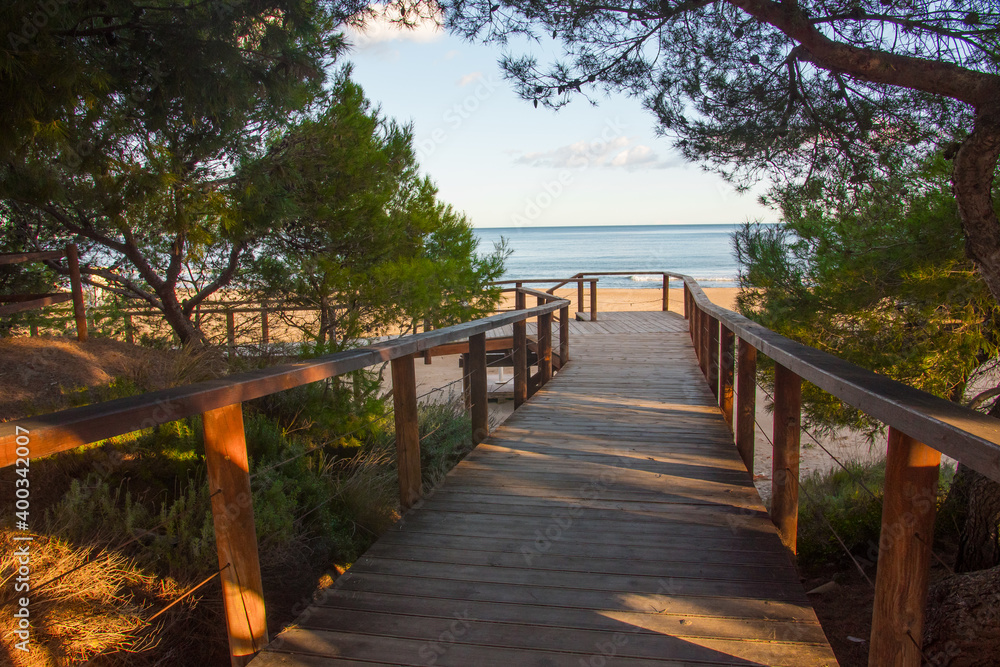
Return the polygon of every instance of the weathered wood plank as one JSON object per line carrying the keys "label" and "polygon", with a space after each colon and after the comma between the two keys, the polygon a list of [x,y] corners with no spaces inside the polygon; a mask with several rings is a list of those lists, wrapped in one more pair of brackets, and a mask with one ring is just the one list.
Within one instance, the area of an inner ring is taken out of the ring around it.
{"label": "weathered wood plank", "polygon": [[[620,665],[721,664],[832,665],[836,662],[775,529],[754,488],[713,395],[698,368],[683,321],[674,313],[658,313],[659,323],[642,313],[622,317],[610,312],[599,322],[570,322],[575,358],[447,476],[443,485],[410,511],[369,550],[255,665],[351,664],[358,659],[378,664],[571,665],[589,664],[592,656]],[[614,655],[593,648],[615,645]],[[469,621],[458,628],[456,613]]]}

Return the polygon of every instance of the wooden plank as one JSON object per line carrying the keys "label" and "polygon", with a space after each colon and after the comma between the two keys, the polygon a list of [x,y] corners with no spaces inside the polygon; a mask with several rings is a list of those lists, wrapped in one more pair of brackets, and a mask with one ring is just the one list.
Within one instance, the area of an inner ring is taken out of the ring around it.
{"label": "wooden plank", "polygon": [[0,265],[7,265],[30,262],[61,259],[64,255],[64,251],[41,251],[39,252],[1,253],[0,254]]}
{"label": "wooden plank", "polygon": [[902,667],[920,667],[923,658],[921,648],[937,498],[937,486],[941,453],[897,430],[890,429],[887,448],[885,493],[879,547],[878,564],[868,664],[872,667],[890,664]]}
{"label": "wooden plank", "polygon": [[[445,356],[468,353],[469,349],[468,341],[453,343],[437,346],[425,351],[424,354],[432,357],[439,356]],[[490,352],[497,351],[506,351],[514,348],[514,340],[513,336],[502,336],[496,337],[488,336],[486,342],[486,351]]]}
{"label": "wooden plank", "polygon": [[230,650],[231,664],[236,667],[248,664],[251,658],[266,645],[268,641],[250,483],[248,462],[241,405],[235,404],[202,414],[206,465],[227,628]]}
{"label": "wooden plank", "polygon": [[53,293],[26,301],[10,303],[4,305],[0,305],[0,316],[10,315],[19,312],[41,308],[47,306],[72,300],[73,296],[69,293]]}

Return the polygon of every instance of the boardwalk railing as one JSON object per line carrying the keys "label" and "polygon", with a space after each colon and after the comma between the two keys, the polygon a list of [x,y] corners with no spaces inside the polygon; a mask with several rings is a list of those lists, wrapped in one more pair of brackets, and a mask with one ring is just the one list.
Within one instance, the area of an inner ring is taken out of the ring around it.
{"label": "boardwalk railing", "polygon": [[[593,321],[598,321],[598,282],[601,277],[626,276],[662,276],[662,311],[667,312],[669,308],[669,285],[671,277],[679,275],[661,271],[633,271],[627,272],[579,273],[569,278],[557,278],[523,279],[499,281],[491,284],[499,285],[512,284],[519,288],[526,284],[556,284],[545,291],[552,296],[556,290],[573,283],[577,285],[577,308],[576,315],[578,319]],[[589,285],[589,299],[585,299],[588,293],[584,287]]]}
{"label": "boardwalk railing", "polygon": [[[49,251],[0,254],[0,265],[11,265],[30,262],[54,261],[66,258],[71,284],[71,291],[41,294],[8,295],[0,296],[0,316],[9,315],[19,312],[42,308],[46,306],[69,301],[73,301],[78,340],[86,342],[88,333],[77,246],[69,243],[64,251]],[[32,336],[37,332],[32,326]]]}
{"label": "boardwalk railing", "polygon": [[[487,331],[512,324],[516,407],[526,400],[533,386],[543,386],[552,376],[552,322],[559,310],[562,359],[568,359],[569,301],[551,294],[565,284],[578,284],[578,303],[583,313],[583,284],[591,284],[590,320],[597,316],[596,282],[602,274],[579,274],[568,279],[522,280],[513,288],[516,310],[470,322],[307,361],[7,423],[0,438],[0,468],[201,413],[212,504],[233,665],[244,665],[267,640],[241,408],[242,402],[386,362],[391,362],[401,505],[409,508],[421,495],[414,358],[431,349],[468,352],[473,438],[478,443],[488,435],[486,366]],[[801,383],[806,380],[889,426],[883,514],[870,649],[869,665],[919,666],[923,623],[929,570],[939,463],[942,452],[1000,482],[1000,421],[870,372],[835,357],[785,338],[738,314],[712,304],[692,277],[668,272],[652,272],[663,277],[663,310],[667,310],[670,280],[684,282],[684,312],[698,361],[734,434],[736,448],[750,471],[754,455],[755,378],[758,352],[775,363],[772,499],[771,516],[785,545],[793,555],[796,549]],[[537,317],[537,375],[529,377],[526,321]],[[523,283],[557,283],[546,292],[524,288]],[[534,297],[538,305],[526,309],[527,297]]]}
{"label": "boardwalk railing", "polygon": [[[414,357],[439,346],[465,342],[470,358],[469,366],[473,439],[477,444],[489,435],[487,393],[486,332],[513,324],[516,405],[522,404],[529,394],[526,320],[537,317],[538,372],[534,384],[542,387],[552,376],[551,332],[553,313],[560,310],[562,323],[568,320],[569,302],[535,290],[516,290],[519,310],[314,359],[226,377],[215,380],[4,423],[0,437],[0,466],[28,467],[30,460],[194,415],[202,415],[206,463],[232,664],[244,665],[268,642],[242,410],[243,402],[390,361],[391,366],[400,502],[407,509],[422,496]],[[526,297],[535,296],[539,305],[525,309]],[[568,328],[561,339],[567,345]]]}
{"label": "boardwalk railing", "polygon": [[[1000,482],[1000,421],[879,375],[779,335],[738,314],[712,304],[692,277],[676,274],[664,274],[684,282],[684,309],[699,364],[735,437],[736,446],[749,471],[754,467],[755,378],[758,352],[774,361],[773,463],[771,517],[790,553],[795,554],[798,504],[801,385],[803,379],[889,426],[883,510],[868,665],[904,667],[921,665],[921,643],[932,546],[939,464],[943,453]],[[733,413],[734,382],[738,414]]]}

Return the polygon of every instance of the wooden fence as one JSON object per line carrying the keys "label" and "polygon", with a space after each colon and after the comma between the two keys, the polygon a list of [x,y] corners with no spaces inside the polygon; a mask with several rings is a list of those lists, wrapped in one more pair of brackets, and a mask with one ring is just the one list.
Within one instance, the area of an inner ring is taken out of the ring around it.
{"label": "wooden fence", "polygon": [[66,258],[71,284],[71,291],[42,294],[0,295],[0,316],[10,315],[18,312],[37,309],[47,306],[72,300],[73,301],[78,340],[82,342],[87,340],[88,335],[86,315],[79,264],[78,251],[76,244],[69,244],[64,251],[53,251],[0,254],[0,265],[10,265],[22,263],[60,260]]}
{"label": "wooden fence", "polygon": [[[667,274],[684,282],[684,304],[696,356],[724,415],[734,432],[736,446],[750,471],[754,467],[755,378],[759,352],[774,361],[773,462],[771,516],[787,549],[795,555],[798,514],[801,384],[805,380],[888,425],[886,474],[869,657],[869,666],[918,667],[922,661],[921,644],[933,538],[938,474],[942,452],[996,481],[1000,481],[1000,421],[850,364],[829,354],[785,338],[740,315],[712,304],[692,277],[677,274]],[[738,414],[732,413],[734,390]]]}
{"label": "wooden fence", "polygon": [[[543,386],[552,376],[552,326],[554,313],[559,310],[561,323],[569,320],[569,302],[545,293],[518,289],[516,298],[523,309],[349,351],[195,384],[5,423],[0,440],[0,467],[73,449],[83,445],[195,415],[202,415],[206,462],[232,665],[245,665],[267,642],[265,615],[242,410],[243,402],[386,362],[391,365],[400,503],[409,508],[422,494],[414,360],[418,354],[464,340],[468,352],[473,442],[480,442],[489,435],[487,385],[487,331],[513,324],[515,406],[521,405],[536,388]],[[537,317],[538,373],[529,378],[526,321]],[[535,296],[539,305],[524,309],[526,297]]]}

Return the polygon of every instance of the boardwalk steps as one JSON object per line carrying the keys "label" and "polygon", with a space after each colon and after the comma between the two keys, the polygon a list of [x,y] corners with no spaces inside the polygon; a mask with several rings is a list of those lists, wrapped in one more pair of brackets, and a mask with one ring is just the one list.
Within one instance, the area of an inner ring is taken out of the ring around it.
{"label": "boardwalk steps", "polygon": [[600,322],[571,322],[572,362],[449,474],[443,484],[406,514],[358,562],[250,663],[256,667],[370,664],[425,665],[828,665],[837,664],[788,556],[733,445],[732,436],[696,363],[683,317],[668,313],[602,313]]}

